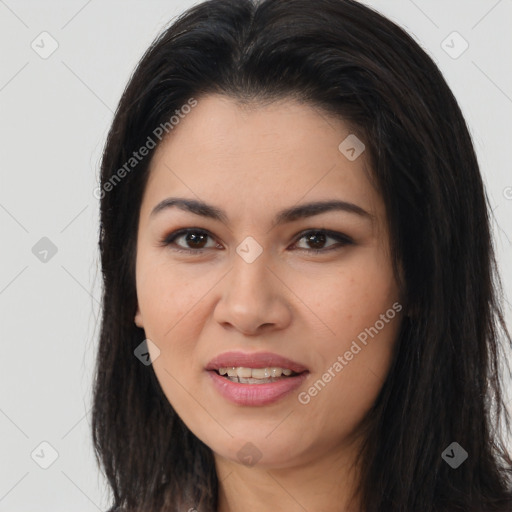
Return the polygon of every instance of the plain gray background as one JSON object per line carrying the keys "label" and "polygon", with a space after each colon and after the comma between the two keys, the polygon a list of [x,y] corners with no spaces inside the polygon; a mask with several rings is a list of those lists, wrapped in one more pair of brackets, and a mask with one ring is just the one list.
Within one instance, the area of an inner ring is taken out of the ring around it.
{"label": "plain gray background", "polygon": [[[101,278],[97,250],[98,201],[94,196],[101,152],[120,95],[142,53],[165,26],[194,2],[173,0],[144,2],[103,0],[36,1],[0,0],[1,65],[0,70],[0,217],[2,241],[0,273],[1,358],[0,383],[0,511],[105,511],[109,502],[105,484],[93,457],[90,430],[91,383],[96,346]],[[512,31],[512,1],[387,0],[367,3],[405,28],[436,61],[458,100],[469,124],[495,216],[496,247],[507,297],[512,293],[512,228],[512,176],[510,162],[512,95]],[[47,470],[39,467],[52,461],[52,449],[59,455]],[[54,44],[59,46],[50,56],[44,55]],[[507,322],[511,325],[511,310],[507,306]]]}

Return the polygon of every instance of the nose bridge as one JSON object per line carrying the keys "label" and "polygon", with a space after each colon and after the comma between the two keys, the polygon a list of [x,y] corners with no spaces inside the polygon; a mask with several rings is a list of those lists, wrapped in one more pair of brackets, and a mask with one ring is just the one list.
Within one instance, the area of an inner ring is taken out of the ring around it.
{"label": "nose bridge", "polygon": [[231,280],[228,293],[232,298],[237,297],[245,302],[255,302],[268,300],[273,293],[273,287],[270,281],[271,275],[267,267],[270,263],[269,258],[270,251],[264,251],[260,244],[257,248],[254,243],[246,240],[241,243],[237,248],[233,263],[233,267],[231,273]]}
{"label": "nose bridge", "polygon": [[238,246],[234,255],[232,268],[223,284],[220,300],[216,307],[215,315],[218,322],[224,324],[229,324],[246,333],[255,331],[262,325],[270,324],[283,328],[290,320],[290,310],[286,303],[287,299],[283,292],[284,290],[268,268],[271,264],[270,259],[270,251],[264,251],[262,246],[257,247],[252,240],[246,240]]}

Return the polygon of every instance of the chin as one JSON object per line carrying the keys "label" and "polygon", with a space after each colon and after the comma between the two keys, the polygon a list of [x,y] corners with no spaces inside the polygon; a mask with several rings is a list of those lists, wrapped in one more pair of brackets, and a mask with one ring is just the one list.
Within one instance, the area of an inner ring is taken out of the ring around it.
{"label": "chin", "polygon": [[261,469],[272,469],[283,468],[291,466],[298,462],[300,455],[296,451],[298,446],[300,446],[301,440],[292,438],[282,433],[272,438],[272,434],[268,439],[262,433],[260,437],[254,433],[258,431],[258,426],[253,425],[252,429],[245,429],[236,432],[232,429],[233,438],[213,439],[207,439],[203,441],[211,448],[215,455],[228,460],[234,463],[250,467],[257,467]]}

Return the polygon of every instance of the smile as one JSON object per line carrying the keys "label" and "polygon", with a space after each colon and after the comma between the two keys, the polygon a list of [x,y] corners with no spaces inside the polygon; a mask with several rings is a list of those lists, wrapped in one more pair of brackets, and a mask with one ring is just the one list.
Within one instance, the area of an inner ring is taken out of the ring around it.
{"label": "smile", "polygon": [[214,388],[227,400],[237,405],[248,406],[261,406],[270,404],[280,400],[300,386],[309,372],[305,366],[275,354],[265,353],[248,354],[231,352],[223,354],[214,359],[207,365],[206,369],[212,380]]}
{"label": "smile", "polygon": [[219,368],[218,373],[222,376],[224,376],[233,382],[239,382],[249,384],[259,384],[273,382],[279,379],[288,377],[295,373],[292,370],[279,367],[253,368],[243,367],[226,367],[224,368]]}

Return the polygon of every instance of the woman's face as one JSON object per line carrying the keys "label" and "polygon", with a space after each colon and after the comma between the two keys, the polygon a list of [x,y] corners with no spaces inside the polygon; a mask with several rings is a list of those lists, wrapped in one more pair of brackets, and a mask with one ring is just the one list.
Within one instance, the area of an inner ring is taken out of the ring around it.
{"label": "woman's face", "polygon": [[375,400],[388,372],[401,318],[399,290],[392,271],[384,204],[367,178],[365,149],[346,124],[303,104],[291,100],[244,109],[230,98],[213,95],[202,97],[155,151],[140,211],[136,263],[137,309],[135,323],[144,329],[157,378],[170,403],[192,432],[212,449],[218,459],[265,467],[292,467],[346,448],[357,432],[358,425]]}

